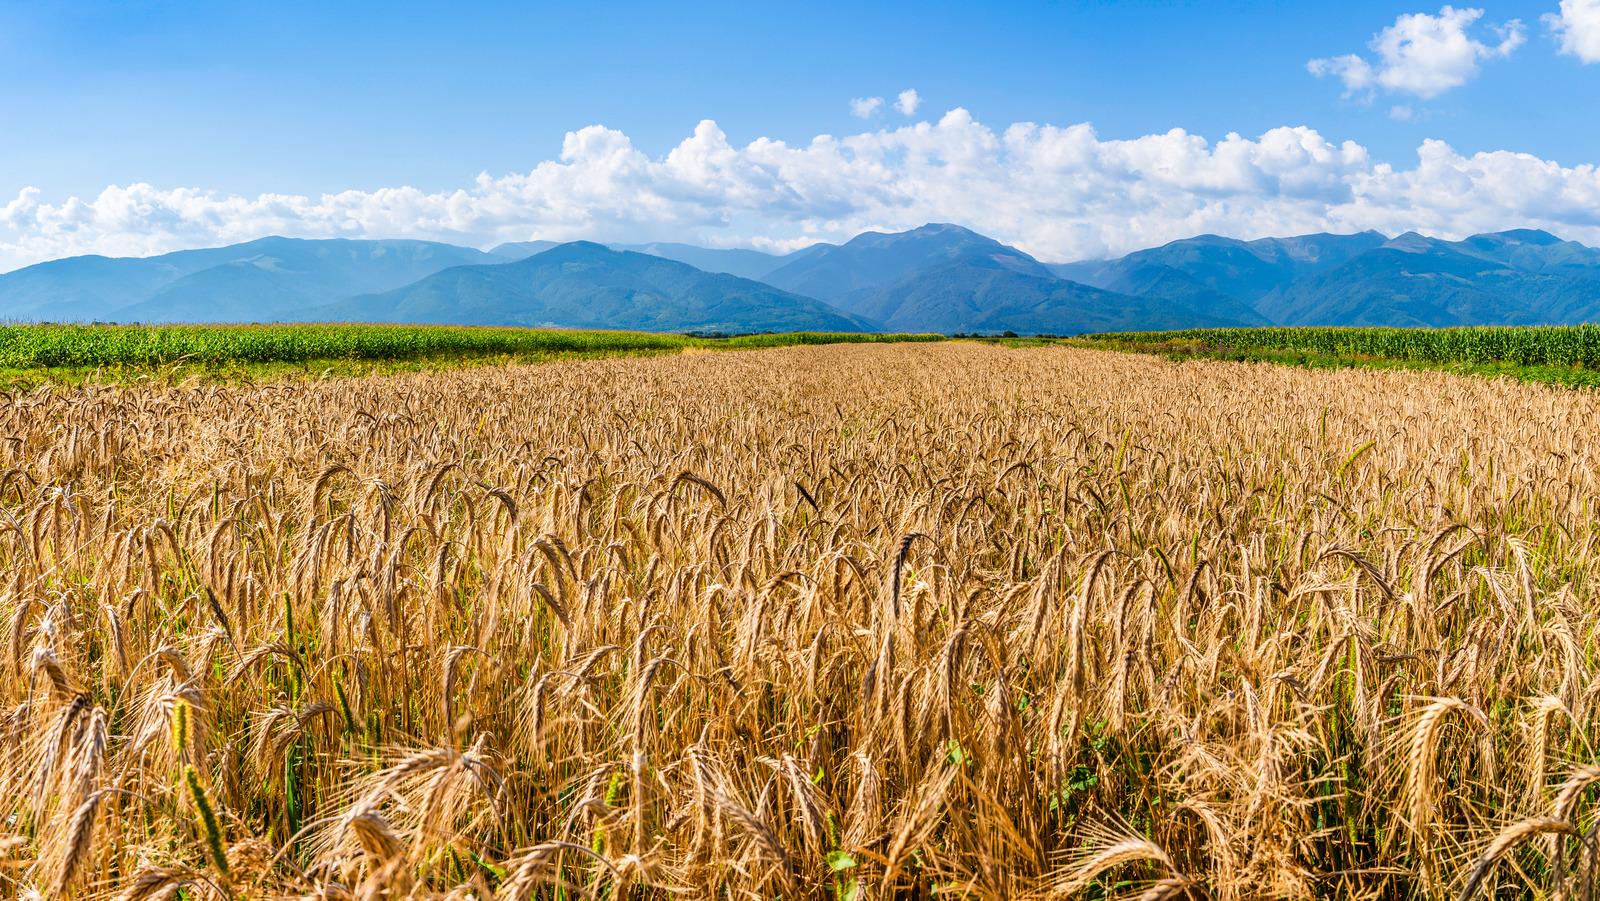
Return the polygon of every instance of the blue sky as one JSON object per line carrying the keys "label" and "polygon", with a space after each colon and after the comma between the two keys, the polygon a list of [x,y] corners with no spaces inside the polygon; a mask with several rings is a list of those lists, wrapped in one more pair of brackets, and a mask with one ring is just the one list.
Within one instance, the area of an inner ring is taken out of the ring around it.
{"label": "blue sky", "polygon": [[[1444,8],[1426,3],[693,4],[547,4],[3,2],[0,16],[0,269],[71,252],[143,253],[249,237],[270,226],[287,233],[428,237],[480,245],[529,236],[666,239],[785,248],[867,227],[901,227],[922,216],[962,221],[1055,259],[1126,250],[1204,226],[1246,237],[1264,229],[1414,227],[1437,232],[1540,223],[1596,238],[1591,164],[1600,161],[1600,2],[1573,0]],[[1343,157],[1286,176],[1281,163],[1172,182],[1161,166],[1221,165],[1218,148],[1231,132],[1251,143],[1281,128],[1305,128]],[[1005,138],[1016,123],[1092,127],[1095,142],[1135,141],[1181,129],[1211,148],[1127,162],[1129,147],[1095,144],[1094,186],[1069,161],[1040,176],[1041,160],[1061,158],[1050,135],[1015,146]],[[1505,173],[1467,176],[1481,202],[1464,212],[1446,177],[1423,186],[1425,140],[1454,152],[1444,168],[1511,166],[1517,179],[1563,182],[1542,208],[1504,196],[1528,188]],[[940,181],[986,133],[994,141],[964,179],[1005,182],[990,207]],[[761,139],[805,149],[819,136],[879,136],[858,147],[786,161],[745,151]],[[655,169],[708,119],[722,135],[695,170]],[[631,162],[603,171],[621,136]],[[893,105],[908,88],[920,99],[909,116]],[[1052,208],[1027,196],[1054,189],[1065,199]],[[1381,34],[1388,28],[1401,56],[1385,58]],[[878,99],[868,117],[853,114],[851,101]],[[904,132],[923,121],[935,137]],[[356,191],[342,207],[322,199]],[[1107,192],[1143,199],[1118,205]]]}

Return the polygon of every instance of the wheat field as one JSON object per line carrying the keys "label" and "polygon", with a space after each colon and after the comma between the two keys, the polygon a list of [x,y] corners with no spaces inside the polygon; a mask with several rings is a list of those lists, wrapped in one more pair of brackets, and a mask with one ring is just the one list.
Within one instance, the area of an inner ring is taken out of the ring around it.
{"label": "wheat field", "polygon": [[261,386],[43,388],[0,399],[0,896],[85,899],[1100,898],[1592,898],[1595,883],[1596,599],[1597,395],[1428,373],[1305,370],[1145,357],[1062,347],[1023,349],[957,344],[799,348],[571,362]]}

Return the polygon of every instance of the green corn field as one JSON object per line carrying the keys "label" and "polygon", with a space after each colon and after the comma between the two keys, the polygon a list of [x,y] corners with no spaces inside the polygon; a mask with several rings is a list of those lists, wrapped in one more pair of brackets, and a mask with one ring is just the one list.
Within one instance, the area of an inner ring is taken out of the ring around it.
{"label": "green corn field", "polygon": [[183,361],[207,365],[289,363],[317,360],[412,360],[432,357],[602,355],[677,351],[687,347],[752,348],[814,344],[934,340],[940,336],[798,333],[717,338],[631,332],[405,325],[333,324],[164,326],[31,324],[0,326],[0,368],[19,369],[111,366],[146,367]]}
{"label": "green corn field", "polygon": [[1366,356],[1413,362],[1438,363],[1506,363],[1522,366],[1555,366],[1600,368],[1600,325],[1587,324],[1574,326],[1485,326],[1433,329],[1323,327],[1207,329],[1161,332],[1104,333],[1085,337],[1094,342],[1224,347],[1242,351],[1297,351],[1338,356]]}

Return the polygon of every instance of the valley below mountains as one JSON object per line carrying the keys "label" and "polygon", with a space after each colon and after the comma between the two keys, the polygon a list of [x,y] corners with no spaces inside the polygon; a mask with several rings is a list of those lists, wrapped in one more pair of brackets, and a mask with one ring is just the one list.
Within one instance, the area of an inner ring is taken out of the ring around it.
{"label": "valley below mountains", "polygon": [[820,244],[787,255],[666,243],[635,245],[530,241],[481,250],[428,241],[266,238],[242,244],[145,258],[72,257],[0,274],[0,317],[12,321],[177,323],[236,322],[385,322],[734,333],[797,331],[1051,334],[1263,325],[1436,327],[1467,325],[1573,324],[1600,320],[1600,251],[1541,231],[1520,229],[1450,241],[1409,233],[1393,238],[1374,232],[1240,240],[1202,235],[1108,260],[1052,264],[958,225],[932,224],[901,233],[868,232],[840,245]]}

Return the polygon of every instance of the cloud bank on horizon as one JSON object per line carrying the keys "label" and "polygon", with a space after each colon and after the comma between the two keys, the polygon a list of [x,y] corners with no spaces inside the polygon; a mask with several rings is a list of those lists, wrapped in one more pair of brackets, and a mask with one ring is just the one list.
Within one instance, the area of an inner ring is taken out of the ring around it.
{"label": "cloud bank on horizon", "polygon": [[[1424,141],[1410,169],[1379,162],[1353,140],[1336,143],[1308,127],[1277,127],[1251,140],[1233,133],[1214,143],[1181,129],[1129,139],[1102,139],[1088,123],[1062,127],[1019,122],[996,132],[959,107],[937,119],[839,137],[822,134],[803,146],[762,138],[739,148],[709,119],[663,157],[650,158],[620,131],[596,125],[567,134],[559,159],[543,161],[526,173],[479,176],[471,186],[433,194],[405,186],[309,197],[289,195],[223,196],[197,188],[162,189],[145,183],[109,187],[94,198],[50,201],[30,187],[0,208],[0,269],[87,252],[134,257],[268,236],[429,239],[484,247],[511,240],[676,241],[785,251],[820,241],[843,241],[865,230],[901,230],[933,221],[960,223],[1053,261],[1114,255],[1205,232],[1243,238],[1327,231],[1418,231],[1447,238],[1515,227],[1543,228],[1586,243],[1600,244],[1600,174],[1594,165],[1565,166],[1527,154],[1499,151],[1463,155],[1441,141]],[[894,106],[913,111],[920,99],[908,90]]]}

